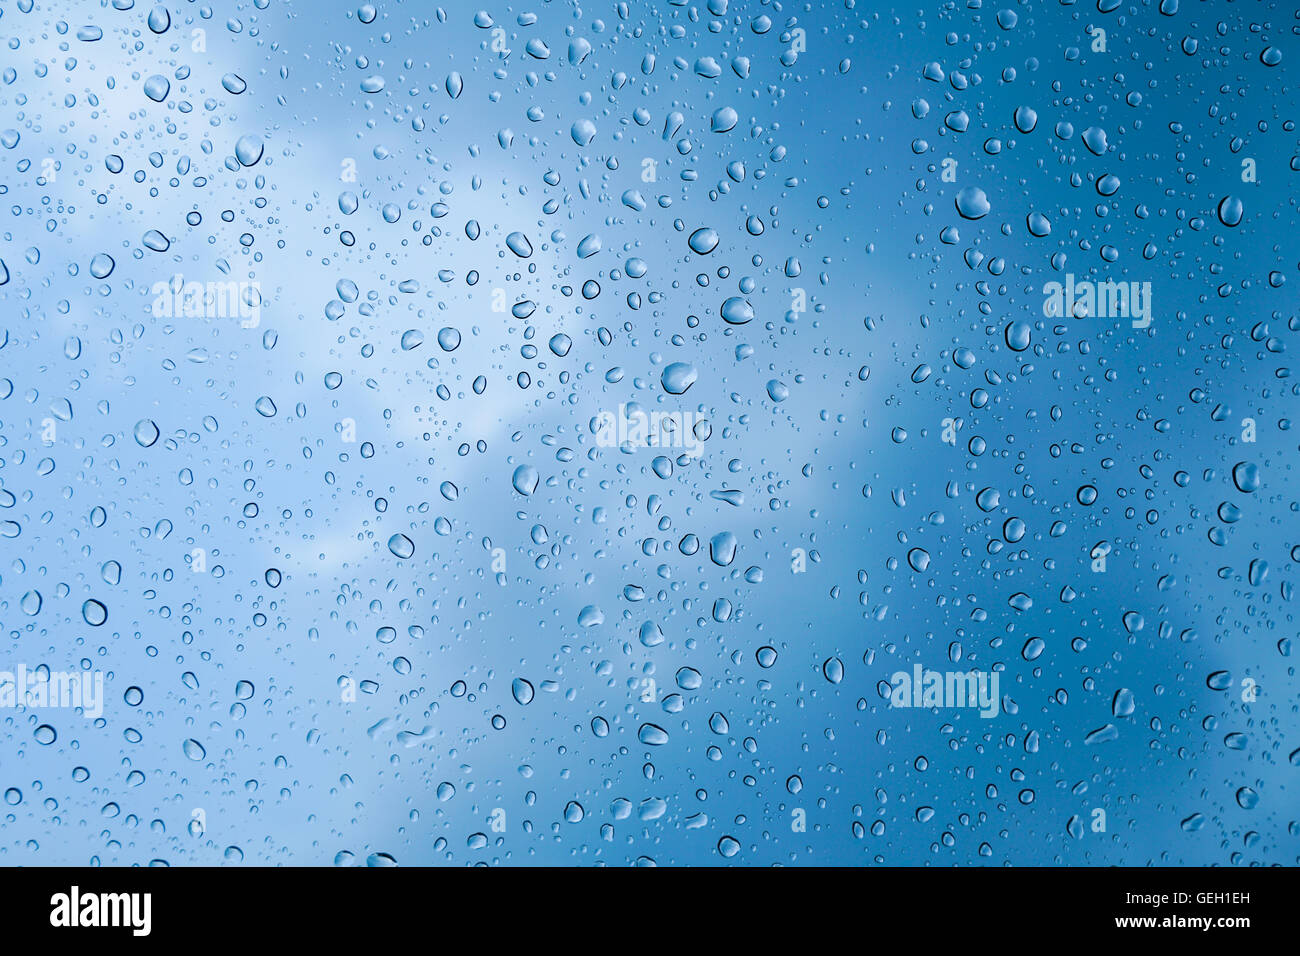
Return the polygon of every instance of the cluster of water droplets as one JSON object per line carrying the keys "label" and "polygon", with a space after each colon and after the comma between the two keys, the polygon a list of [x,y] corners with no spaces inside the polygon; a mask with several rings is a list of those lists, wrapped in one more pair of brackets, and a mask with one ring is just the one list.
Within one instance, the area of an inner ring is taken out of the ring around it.
{"label": "cluster of water droplets", "polygon": [[[1296,539],[1289,341],[1300,325],[1290,294],[1299,161],[1286,10],[1127,9],[1114,0],[1042,9],[938,6],[922,15],[855,2],[795,8],[717,0],[552,8],[255,2],[236,9],[20,1],[0,15],[11,56],[0,78],[0,190],[9,213],[0,265],[0,623],[9,652],[0,669],[103,679],[102,701],[0,708],[5,863],[367,863],[1295,863],[1300,821],[1285,791],[1300,765],[1292,644]],[[898,674],[996,677],[987,704],[897,695]],[[1053,307],[1052,285],[1097,292]]]}

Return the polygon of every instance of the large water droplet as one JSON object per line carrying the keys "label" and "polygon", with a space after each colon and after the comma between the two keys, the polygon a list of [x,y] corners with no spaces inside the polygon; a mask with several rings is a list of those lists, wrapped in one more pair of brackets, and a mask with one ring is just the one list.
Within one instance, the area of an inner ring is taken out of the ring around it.
{"label": "large water droplet", "polygon": [[525,496],[531,496],[535,491],[539,482],[539,475],[536,468],[527,464],[521,464],[514,471],[512,477],[512,484],[516,491]]}
{"label": "large water droplet", "polygon": [[397,557],[403,559],[408,559],[414,556],[415,546],[412,540],[404,534],[398,533],[391,536],[388,541],[388,550]]}

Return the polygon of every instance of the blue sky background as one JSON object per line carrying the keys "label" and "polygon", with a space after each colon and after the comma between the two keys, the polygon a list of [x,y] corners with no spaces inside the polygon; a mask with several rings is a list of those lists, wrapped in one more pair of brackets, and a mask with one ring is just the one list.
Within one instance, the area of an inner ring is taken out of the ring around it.
{"label": "blue sky background", "polygon": [[[1297,15],[1283,4],[982,4],[538,3],[483,8],[457,3],[175,3],[151,30],[149,4],[0,3],[1,99],[0,614],[8,664],[105,672],[105,715],[16,708],[0,714],[1,863],[16,864],[1132,865],[1296,863],[1296,757],[1294,397],[1287,353],[1296,347]],[[712,427],[699,460],[598,445],[591,420],[626,403],[704,416]],[[890,709],[880,683],[911,667],[999,672],[1002,712]],[[1152,283],[1150,328],[1113,316],[1044,317],[1042,286],[1065,277]],[[263,301],[256,329],[229,315],[155,317],[151,287],[179,272],[188,280],[257,282]],[[982,189],[991,211],[971,221],[955,205],[961,189]],[[670,364],[691,365],[696,381],[680,396],[663,385]],[[720,309],[733,296],[751,303],[754,321],[731,326]],[[687,241],[699,228],[717,231],[717,247],[701,255]],[[731,533],[732,563],[710,561],[710,541]],[[235,157],[243,137],[264,147],[252,166]],[[528,496],[511,479],[526,464],[539,480]],[[109,609],[100,627],[82,615],[89,598]],[[143,92],[155,74],[169,81],[161,103]],[[161,432],[149,448],[134,438],[142,420]],[[1088,557],[1099,542],[1111,548],[1103,574]],[[399,533],[415,544],[404,560],[387,543]]]}

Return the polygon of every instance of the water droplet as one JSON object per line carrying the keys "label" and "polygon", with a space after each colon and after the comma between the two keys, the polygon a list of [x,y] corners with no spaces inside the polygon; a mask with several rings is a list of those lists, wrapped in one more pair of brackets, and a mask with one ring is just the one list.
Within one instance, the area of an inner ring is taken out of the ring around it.
{"label": "water droplet", "polygon": [[1239,226],[1244,216],[1244,205],[1241,199],[1227,195],[1220,202],[1217,208],[1217,215],[1220,221],[1224,226],[1233,227]]}
{"label": "water droplet", "polygon": [[661,375],[661,383],[665,391],[673,395],[682,395],[697,381],[698,372],[694,365],[686,362],[675,362],[665,367]]}
{"label": "water droplet", "polygon": [[235,147],[235,155],[241,166],[246,167],[251,167],[257,164],[263,156],[264,146],[260,137],[250,134],[240,137],[237,141]]}
{"label": "water droplet", "polygon": [[539,482],[539,476],[536,468],[527,464],[522,464],[515,469],[512,476],[512,484],[516,491],[525,496],[531,496],[537,489]]}
{"label": "water droplet", "polygon": [[155,444],[160,436],[159,428],[152,419],[142,419],[135,425],[133,434],[136,442],[142,447],[148,448]]}
{"label": "water droplet", "polygon": [[82,616],[86,623],[96,627],[101,626],[107,621],[107,607],[101,602],[94,599],[88,599],[83,603],[82,610]]}
{"label": "water droplet", "polygon": [[508,234],[506,240],[507,247],[517,256],[521,258],[530,258],[533,254],[533,248],[530,241],[522,232],[515,231]]}
{"label": "water droplet", "polygon": [[977,220],[982,218],[990,212],[990,205],[983,189],[975,186],[966,186],[957,193],[955,200],[956,209],[963,218],[970,220]]}
{"label": "water droplet", "polygon": [[688,239],[688,244],[692,251],[700,255],[712,253],[719,243],[719,236],[715,229],[707,227],[702,227],[692,232]]}
{"label": "water droplet", "polygon": [[534,698],[535,693],[533,685],[527,680],[522,678],[515,678],[512,683],[512,693],[517,703],[524,705],[531,703]]}
{"label": "water droplet", "polygon": [[170,84],[166,77],[155,73],[146,79],[143,89],[146,96],[151,100],[160,103],[165,100],[170,90]]}
{"label": "water droplet", "polygon": [[667,743],[669,739],[667,732],[661,727],[652,723],[643,723],[638,733],[638,738],[641,743],[650,746],[661,746]]}
{"label": "water droplet", "polygon": [[721,315],[725,322],[731,325],[743,325],[753,320],[755,316],[753,307],[748,300],[738,297],[731,297],[724,302],[721,308]]}
{"label": "water droplet", "polygon": [[111,275],[115,267],[115,262],[113,258],[105,253],[98,253],[91,261],[89,269],[92,275],[98,279],[105,279]]}
{"label": "water droplet", "polygon": [[410,559],[415,554],[415,546],[412,540],[404,534],[398,533],[392,535],[389,539],[387,545],[390,552],[397,557],[401,559]]}

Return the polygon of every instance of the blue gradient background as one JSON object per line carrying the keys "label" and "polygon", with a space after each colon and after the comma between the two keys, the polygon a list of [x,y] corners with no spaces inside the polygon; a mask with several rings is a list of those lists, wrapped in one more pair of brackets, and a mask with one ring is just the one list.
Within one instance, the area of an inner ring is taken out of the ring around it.
{"label": "blue gradient background", "polygon": [[[0,714],[3,864],[1111,865],[1295,864],[1300,848],[1293,592],[1298,558],[1289,353],[1296,348],[1297,13],[1282,3],[962,3],[943,5],[541,2],[485,8],[511,52],[495,52],[476,5],[378,2],[372,23],[341,2],[173,3],[164,35],[147,29],[148,3],[2,3],[0,292],[0,523],[0,622],[7,664],[105,672],[105,715],[15,709]],[[589,422],[627,402],[704,414],[713,427],[701,458],[656,475],[653,451],[599,447]],[[936,670],[998,669],[1004,710],[890,710],[879,683],[917,663]],[[228,317],[158,319],[149,287],[172,276],[224,282],[220,262],[264,296],[258,329]],[[1041,286],[1065,276],[1152,282],[1155,320],[1043,317]],[[730,327],[718,311],[748,277],[755,321]],[[671,362],[693,363],[699,378],[684,396],[667,395],[660,376]],[[964,186],[984,189],[991,214],[966,222],[953,204]],[[538,307],[524,320],[491,309],[496,288]],[[710,562],[709,540],[729,531],[739,544],[731,566]],[[261,162],[241,168],[234,143],[252,134],[265,144]],[[345,279],[362,295],[336,319],[325,312]],[[697,256],[686,240],[700,226],[718,230],[718,248]],[[72,413],[47,447],[41,423],[66,401]],[[163,437],[147,449],[132,438],[138,420],[156,421]],[[1233,485],[1237,462],[1258,466],[1258,490]],[[532,496],[511,487],[520,464],[539,471]],[[1245,204],[1234,228],[1215,215],[1224,196]],[[1006,328],[1031,323],[1030,348],[1012,351]],[[171,81],[163,104],[143,95],[153,73]],[[90,597],[110,611],[101,628],[81,617]],[[1090,571],[1090,548],[1112,545],[1105,574]],[[1093,125],[1107,131],[1103,157],[1080,139]],[[532,240],[526,261],[504,245],[513,230]],[[416,543],[408,561],[386,547],[397,532]],[[668,731],[662,747],[637,739],[646,722]],[[720,108],[737,110],[734,130],[710,131]],[[100,252],[117,263],[102,281],[88,271]],[[462,333],[454,353],[434,340],[443,326]],[[537,688],[527,706],[511,695],[516,677]],[[962,420],[956,447],[940,440],[948,417]],[[647,620],[666,638],[651,648],[637,638]],[[141,242],[151,228],[171,239],[161,254]],[[1137,704],[1129,717],[1111,712],[1122,688]],[[1020,106],[1038,113],[1032,132],[1013,125]],[[574,340],[563,358],[546,347],[558,331]],[[577,120],[595,122],[589,145],[570,135]],[[339,679],[375,683],[347,701]],[[1025,225],[1035,211],[1052,223],[1041,238]],[[632,188],[649,203],[638,213],[619,199]],[[680,668],[699,671],[700,687],[678,687]],[[191,549],[205,549],[208,573],[190,570]]]}

